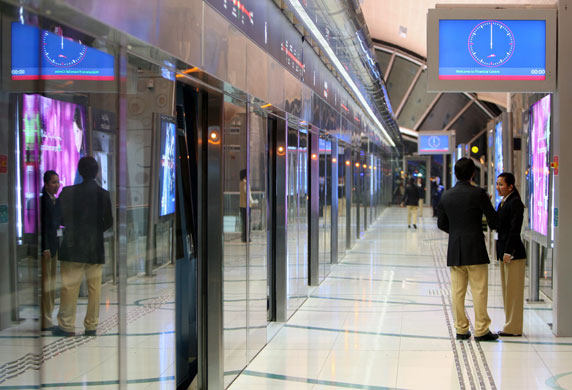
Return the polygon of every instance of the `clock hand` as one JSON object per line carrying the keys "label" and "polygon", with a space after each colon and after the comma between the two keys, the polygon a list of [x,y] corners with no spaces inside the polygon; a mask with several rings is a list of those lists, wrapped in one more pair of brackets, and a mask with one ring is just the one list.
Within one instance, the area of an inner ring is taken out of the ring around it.
{"label": "clock hand", "polygon": [[61,39],[61,48],[63,51],[64,47],[64,39],[62,34]]}
{"label": "clock hand", "polygon": [[490,35],[490,49],[493,49],[493,27],[491,22]]}

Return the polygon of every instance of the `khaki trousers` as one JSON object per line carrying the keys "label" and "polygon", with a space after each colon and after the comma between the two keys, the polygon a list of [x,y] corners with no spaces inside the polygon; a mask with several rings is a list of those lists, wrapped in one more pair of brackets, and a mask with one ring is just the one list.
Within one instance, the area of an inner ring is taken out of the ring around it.
{"label": "khaki trousers", "polygon": [[99,318],[101,284],[103,264],[90,264],[62,261],[60,262],[61,278],[60,308],[58,315],[58,324],[59,328],[67,332],[74,332],[78,297],[81,284],[85,274],[88,290],[88,303],[86,315],[84,321],[84,326],[86,331],[96,330]]}
{"label": "khaki trousers", "polygon": [[525,273],[526,259],[519,259],[513,260],[508,264],[501,262],[500,266],[502,289],[505,317],[505,324],[503,328],[503,332],[513,334],[523,334],[523,315],[524,295]]}
{"label": "khaki trousers", "polygon": [[411,225],[411,220],[413,216],[413,224],[417,224],[417,218],[418,210],[418,206],[412,206],[408,205],[407,208],[408,212],[407,217],[407,224],[410,225]]}
{"label": "khaki trousers", "polygon": [[50,253],[42,254],[41,265],[41,328],[44,329],[49,328],[53,326],[52,320],[52,316],[54,308],[56,288],[56,286],[57,253],[53,258]]}
{"label": "khaki trousers", "polygon": [[465,313],[465,297],[468,284],[470,285],[474,303],[475,323],[475,336],[482,336],[488,333],[491,322],[487,312],[488,290],[488,264],[482,264],[480,265],[456,266],[450,267],[452,287],[452,298],[454,322],[457,334],[466,334],[469,330],[469,322]]}
{"label": "khaki trousers", "polygon": [[423,209],[424,201],[423,199],[419,199],[419,217],[422,218],[423,216]]}

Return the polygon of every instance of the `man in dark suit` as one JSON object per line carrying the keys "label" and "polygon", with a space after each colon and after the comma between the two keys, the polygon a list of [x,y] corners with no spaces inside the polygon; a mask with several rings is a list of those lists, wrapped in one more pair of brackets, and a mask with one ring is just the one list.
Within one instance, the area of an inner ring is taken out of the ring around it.
{"label": "man in dark suit", "polygon": [[60,210],[59,199],[55,197],[60,187],[59,176],[54,170],[48,170],[43,175],[44,186],[42,190],[41,203],[41,227],[42,231],[41,240],[42,253],[41,272],[42,283],[41,288],[41,327],[42,331],[49,331],[53,330],[52,316],[55,302],[56,284],[57,255],[59,244],[59,239],[58,235],[60,224]]}
{"label": "man in dark suit", "polygon": [[465,314],[465,297],[468,283],[470,284],[474,303],[475,320],[475,341],[492,341],[497,339],[498,335],[490,332],[489,327],[491,323],[487,310],[488,290],[488,264],[490,263],[484,240],[482,229],[482,217],[484,213],[491,228],[495,228],[497,224],[497,215],[485,191],[470,184],[475,171],[475,165],[471,159],[461,158],[455,165],[454,169],[458,182],[455,187],[444,193],[438,206],[438,227],[449,234],[447,257],[447,264],[450,268],[452,288],[453,314],[458,341],[470,338],[469,322]]}
{"label": "man in dark suit", "polygon": [[75,336],[75,321],[77,300],[81,283],[85,274],[88,291],[88,304],[84,323],[86,336],[95,336],[99,317],[100,293],[103,264],[105,260],[103,233],[113,226],[113,219],[109,192],[100,187],[95,180],[99,168],[96,160],[92,156],[81,158],[78,164],[78,170],[83,179],[82,183],[64,188],[59,198],[62,217],[62,224],[65,228],[63,239],[59,253],[62,286],[61,291],[60,309],[58,315],[58,327],[54,329],[53,334],[59,336]]}

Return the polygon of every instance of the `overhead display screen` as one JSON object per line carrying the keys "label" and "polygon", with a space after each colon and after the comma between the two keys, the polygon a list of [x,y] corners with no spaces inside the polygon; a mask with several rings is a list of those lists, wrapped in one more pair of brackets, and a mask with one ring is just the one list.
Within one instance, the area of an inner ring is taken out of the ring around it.
{"label": "overhead display screen", "polygon": [[542,20],[439,20],[439,79],[444,80],[546,80],[546,21]]}
{"label": "overhead display screen", "polygon": [[424,134],[420,133],[418,140],[418,154],[447,154],[451,152],[450,145],[450,136],[448,133],[440,134]]}
{"label": "overhead display screen", "polygon": [[427,17],[427,91],[435,92],[554,92],[556,88],[556,72],[557,12],[556,8],[528,8],[509,6],[441,6],[429,10]]}
{"label": "overhead display screen", "polygon": [[[498,122],[495,127],[494,144],[494,166],[495,176],[494,181],[496,184],[496,179],[504,170],[504,165],[503,142],[503,122]],[[494,191],[495,195],[495,209],[501,203],[502,198],[497,191]]]}
{"label": "overhead display screen", "polygon": [[543,236],[548,236],[549,193],[550,169],[549,165],[550,161],[550,136],[551,96],[548,95],[530,107],[529,112],[529,167],[527,175],[528,189],[528,193],[529,225],[530,229]]}
{"label": "overhead display screen", "polygon": [[56,28],[54,32],[40,29],[34,26],[13,22],[11,26],[11,80],[22,80],[114,80],[114,57],[109,54],[87,46],[64,36],[61,28]]}

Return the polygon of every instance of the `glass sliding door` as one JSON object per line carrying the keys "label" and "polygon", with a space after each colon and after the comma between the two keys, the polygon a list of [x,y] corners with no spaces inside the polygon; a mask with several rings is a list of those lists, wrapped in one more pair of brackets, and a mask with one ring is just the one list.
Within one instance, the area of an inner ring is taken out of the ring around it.
{"label": "glass sliding door", "polygon": [[268,150],[267,119],[263,112],[251,110],[250,114],[249,137],[249,173],[248,177],[253,203],[250,207],[250,241],[248,245],[247,289],[248,308],[247,339],[248,351],[247,356],[248,362],[264,347],[267,341],[267,308],[268,276],[268,253],[269,247],[268,243],[269,231],[268,217],[269,213],[268,190],[268,177],[267,173],[269,158]]}
{"label": "glass sliding door", "polygon": [[319,140],[319,258],[320,268],[319,273],[320,277],[320,281],[323,281],[330,271],[331,267],[331,171],[332,167],[331,160],[331,141],[321,137]]}
{"label": "glass sliding door", "polygon": [[255,203],[250,199],[252,191],[247,182],[248,157],[247,152],[247,125],[246,104],[225,96],[224,102],[223,127],[223,189],[224,193],[223,210],[223,318],[224,380],[226,388],[238,374],[247,365],[247,348],[248,256],[247,250],[252,239],[252,225],[249,220]]}

